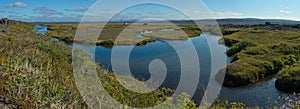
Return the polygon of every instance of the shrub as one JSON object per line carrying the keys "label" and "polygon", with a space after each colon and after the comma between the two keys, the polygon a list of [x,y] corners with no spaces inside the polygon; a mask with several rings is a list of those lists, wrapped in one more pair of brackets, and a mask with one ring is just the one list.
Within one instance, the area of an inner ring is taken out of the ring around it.
{"label": "shrub", "polygon": [[114,40],[104,40],[106,41],[102,41],[98,43],[97,41],[96,45],[100,45],[100,46],[108,48],[112,48],[114,45]]}
{"label": "shrub", "polygon": [[250,47],[246,49],[244,53],[251,55],[263,55],[268,53],[269,51],[269,49],[265,47],[261,46],[253,46],[255,47]]}
{"label": "shrub", "polygon": [[277,73],[273,70],[275,69],[273,63],[266,61],[256,59],[252,58],[243,58],[230,64],[226,66],[226,72],[224,81],[224,85],[227,86],[240,86],[248,84],[253,83],[261,79],[274,74]]}
{"label": "shrub", "polygon": [[283,91],[290,92],[300,92],[300,65],[295,65],[297,66],[287,67],[281,71],[280,72],[276,77],[276,81],[275,84],[278,89]]}
{"label": "shrub", "polygon": [[144,39],[146,40],[143,40],[137,43],[136,46],[141,46],[146,45],[146,44],[151,42],[155,42],[157,40],[148,39]]}
{"label": "shrub", "polygon": [[293,65],[297,63],[298,62],[298,58],[293,54],[289,55],[284,58],[284,64],[287,65]]}
{"label": "shrub", "polygon": [[222,34],[225,35],[229,35],[240,31],[238,30],[222,30]]}
{"label": "shrub", "polygon": [[243,40],[239,42],[238,43],[231,47],[230,48],[227,52],[226,52],[228,56],[232,56],[245,49],[248,47],[255,46],[256,45],[253,41],[249,40]]}
{"label": "shrub", "polygon": [[279,58],[275,58],[273,61],[274,68],[274,72],[279,72],[284,66],[284,61],[283,60]]}
{"label": "shrub", "polygon": [[225,37],[224,38],[225,45],[230,47],[239,42],[239,41]]}
{"label": "shrub", "polygon": [[270,50],[271,49],[276,52],[279,53],[286,54],[284,55],[292,54],[299,55],[300,53],[300,45],[294,45],[285,43],[281,43],[279,44],[278,44],[270,46]]}

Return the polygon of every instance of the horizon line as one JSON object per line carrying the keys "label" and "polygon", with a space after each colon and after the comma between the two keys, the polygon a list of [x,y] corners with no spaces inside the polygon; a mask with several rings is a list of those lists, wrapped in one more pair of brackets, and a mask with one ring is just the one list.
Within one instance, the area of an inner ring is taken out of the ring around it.
{"label": "horizon line", "polygon": [[[240,19],[238,20],[246,19],[263,20],[284,20],[289,21],[300,22],[300,20],[286,19],[282,19],[266,18],[252,18],[248,17],[250,18],[225,18],[209,19],[198,19],[194,20],[190,19],[179,19],[163,20],[139,20],[135,19],[123,20],[119,20],[103,21],[86,21],[83,23],[90,23],[97,22],[101,23],[106,22],[157,22],[174,21],[199,21],[203,20],[201,21],[210,20],[216,20],[233,19]],[[17,21],[33,23],[62,23],[66,22],[73,23],[79,23],[83,21],[29,21],[19,20],[15,20]],[[7,17],[3,17],[1,18],[5,18]],[[8,19],[10,19],[9,17]],[[14,20],[13,18],[12,20]]]}

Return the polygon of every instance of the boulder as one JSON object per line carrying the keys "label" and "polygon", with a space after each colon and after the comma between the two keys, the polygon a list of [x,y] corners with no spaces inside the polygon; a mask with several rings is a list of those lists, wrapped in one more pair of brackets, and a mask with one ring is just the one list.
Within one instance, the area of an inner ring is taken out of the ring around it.
{"label": "boulder", "polygon": [[10,24],[10,20],[7,18],[4,18],[0,19],[0,32],[5,33],[3,32],[7,32],[7,28]]}
{"label": "boulder", "polygon": [[21,108],[20,105],[17,104],[17,103],[10,100],[5,97],[6,96],[0,95],[0,108],[3,109],[17,109]]}
{"label": "boulder", "polygon": [[10,24],[10,20],[7,18],[2,18],[0,22],[0,24],[8,26]]}

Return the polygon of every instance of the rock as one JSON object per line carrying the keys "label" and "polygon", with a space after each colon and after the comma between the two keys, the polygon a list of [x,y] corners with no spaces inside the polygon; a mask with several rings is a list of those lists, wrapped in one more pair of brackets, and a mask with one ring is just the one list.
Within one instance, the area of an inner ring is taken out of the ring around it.
{"label": "rock", "polygon": [[7,26],[10,24],[10,20],[7,18],[3,18],[0,20],[0,24]]}
{"label": "rock", "polygon": [[280,77],[279,79],[278,77],[275,83],[276,88],[281,91],[288,92],[292,92],[290,93],[296,92],[300,92],[300,80],[294,79],[292,78],[294,77]]}
{"label": "rock", "polygon": [[0,108],[3,109],[20,109],[20,106],[16,103],[8,99],[3,95],[0,95]]}
{"label": "rock", "polygon": [[7,32],[7,29],[10,24],[10,20],[7,18],[3,18],[1,19],[0,20],[0,32],[4,33]]}
{"label": "rock", "polygon": [[128,23],[126,22],[122,24],[124,25],[122,26],[128,26]]}
{"label": "rock", "polygon": [[2,65],[1,67],[0,65],[0,69],[4,69],[5,71],[6,67]]}

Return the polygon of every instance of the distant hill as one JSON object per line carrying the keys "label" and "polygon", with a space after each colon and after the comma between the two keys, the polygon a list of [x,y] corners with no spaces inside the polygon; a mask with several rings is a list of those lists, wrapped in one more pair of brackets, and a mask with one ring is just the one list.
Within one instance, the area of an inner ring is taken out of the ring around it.
{"label": "distant hill", "polygon": [[[220,24],[237,24],[242,25],[247,24],[251,25],[256,24],[265,24],[265,22],[271,22],[273,24],[300,24],[300,21],[287,20],[279,19],[266,19],[248,18],[227,18],[225,19],[217,19],[216,21]],[[109,22],[165,22],[167,21],[151,20],[136,20],[132,19],[134,20],[112,20]],[[197,22],[203,24],[210,24],[214,22],[214,20],[210,19],[205,19],[203,20],[195,20],[196,23]],[[167,22],[180,23],[193,23],[194,21],[190,20],[170,20]],[[59,23],[64,24],[69,23],[73,24],[80,23],[78,22],[34,22],[37,23]],[[90,21],[92,22],[87,22],[90,23],[94,23],[97,21]],[[102,22],[101,20],[100,22]]]}
{"label": "distant hill", "polygon": [[[247,24],[251,25],[256,24],[265,24],[265,22],[271,22],[273,24],[300,24],[300,21],[287,20],[279,19],[264,19],[248,18],[239,18],[241,19],[233,18],[230,18],[226,19],[217,19],[216,21],[220,24],[241,24],[239,25]],[[210,24],[215,21],[211,19],[206,19],[202,20],[198,20],[194,21],[197,22],[203,24]],[[174,20],[171,22],[182,23],[192,23],[193,21],[191,20]]]}
{"label": "distant hill", "polygon": [[217,19],[217,22],[220,24],[265,24],[265,22],[271,22],[273,24],[300,24],[300,21],[287,20],[277,19],[260,19],[250,18],[247,18],[243,19]]}

